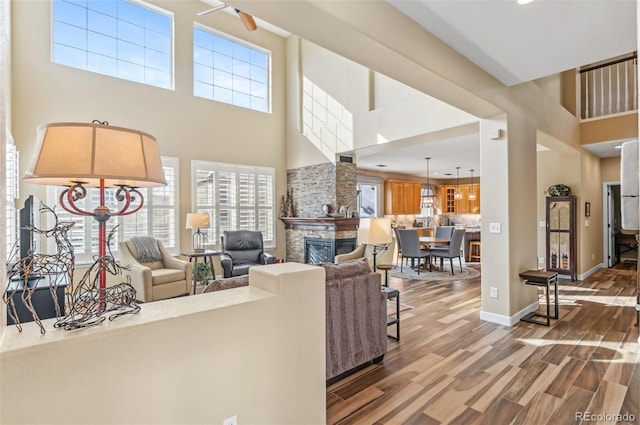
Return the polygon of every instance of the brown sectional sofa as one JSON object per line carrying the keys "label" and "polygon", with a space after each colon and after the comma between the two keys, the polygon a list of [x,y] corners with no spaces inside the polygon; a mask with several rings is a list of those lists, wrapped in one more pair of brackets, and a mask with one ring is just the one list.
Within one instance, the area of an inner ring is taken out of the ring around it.
{"label": "brown sectional sofa", "polygon": [[[386,294],[381,288],[379,274],[373,273],[367,259],[362,258],[357,260],[336,264],[320,264],[326,271],[326,379],[330,380],[357,367],[372,361],[378,362],[383,358],[387,350],[387,333]],[[203,292],[210,292],[248,285],[248,276],[239,276],[211,282]]]}

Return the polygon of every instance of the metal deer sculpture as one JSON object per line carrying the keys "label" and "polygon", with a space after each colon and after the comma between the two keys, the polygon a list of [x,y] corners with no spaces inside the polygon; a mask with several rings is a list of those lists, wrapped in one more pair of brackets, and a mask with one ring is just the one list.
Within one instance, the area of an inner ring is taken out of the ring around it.
{"label": "metal deer sculpture", "polygon": [[111,245],[117,226],[110,233],[108,239],[109,254],[102,257],[98,257],[85,273],[79,283],[75,288],[71,297],[72,301],[70,310],[67,315],[56,322],[55,327],[70,330],[92,326],[102,323],[105,319],[105,315],[109,314],[109,321],[126,314],[136,314],[141,310],[136,300],[136,291],[130,283],[130,277],[126,276],[127,281],[108,287],[102,292],[99,287],[99,271],[103,269],[113,275],[122,275],[122,270],[128,270],[129,267],[122,267],[115,260],[111,251]]}
{"label": "metal deer sculpture", "polygon": [[[41,204],[40,211],[51,215],[55,224],[52,228],[46,230],[31,226],[27,229],[38,237],[43,235],[55,242],[56,250],[55,254],[33,253],[30,258],[22,259],[13,264],[7,264],[7,286],[3,294],[3,300],[7,306],[7,311],[21,333],[22,329],[16,308],[16,302],[22,302],[32,315],[34,321],[39,327],[42,334],[46,332],[31,299],[43,276],[48,278],[58,320],[54,323],[54,327],[70,330],[96,325],[103,322],[106,314],[112,320],[125,314],[136,314],[141,310],[136,300],[136,291],[130,283],[130,277],[126,276],[127,281],[116,284],[101,291],[98,280],[99,270],[106,270],[113,275],[122,275],[122,270],[128,269],[117,264],[112,254],[111,246],[117,227],[109,233],[109,254],[102,257],[97,257],[94,262],[84,274],[77,286],[73,287],[73,279],[75,258],[72,245],[67,234],[75,223],[59,221],[53,209]],[[56,294],[59,286],[66,283],[66,300],[67,314],[63,316],[61,307],[58,303]],[[16,294],[21,294],[20,300],[16,300]]]}
{"label": "metal deer sculpture", "polygon": [[[54,225],[49,229],[41,229],[32,225],[26,228],[38,238],[43,236],[55,242],[56,250],[54,254],[33,253],[29,258],[24,258],[12,264],[7,264],[7,286],[3,294],[3,300],[7,306],[7,311],[21,333],[22,329],[16,308],[16,294],[21,294],[20,300],[32,315],[34,322],[39,326],[41,333],[45,334],[45,329],[33,305],[32,297],[40,281],[44,278],[49,279],[49,286],[57,317],[61,317],[61,307],[58,302],[57,291],[60,285],[67,284],[67,304],[70,300],[68,296],[71,292],[75,258],[72,245],[68,238],[68,232],[75,223],[59,221],[55,211],[42,203],[40,209],[40,214],[49,214],[53,220]],[[11,255],[10,260],[15,256]],[[11,254],[15,254],[14,249]]]}

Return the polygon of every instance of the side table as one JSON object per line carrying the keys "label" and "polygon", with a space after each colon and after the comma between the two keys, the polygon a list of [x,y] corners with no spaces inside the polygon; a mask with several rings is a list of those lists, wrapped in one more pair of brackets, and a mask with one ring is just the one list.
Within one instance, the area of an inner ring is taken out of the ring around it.
{"label": "side table", "polygon": [[395,299],[396,305],[396,316],[387,316],[387,326],[396,325],[396,336],[388,335],[389,338],[399,341],[400,337],[400,311],[399,290],[395,289],[384,286],[382,288],[387,295],[387,300]]}
{"label": "side table", "polygon": [[181,255],[189,258],[189,260],[193,265],[193,295],[197,294],[196,293],[197,279],[197,274],[196,272],[199,258],[203,258],[203,262],[206,264],[208,259],[211,270],[212,275],[212,279],[215,280],[215,271],[212,257],[221,255],[219,251],[204,251],[202,252],[182,252]]}
{"label": "side table", "polygon": [[[535,312],[528,313],[520,320],[527,322],[538,324],[546,326],[550,326],[550,319],[558,319],[559,315],[558,298],[558,272],[552,272],[532,270],[528,270],[519,274],[520,278],[523,279],[525,284],[544,287],[546,294],[546,315]],[[554,289],[554,315],[550,315],[550,288],[553,283]],[[545,320],[538,320],[533,318],[536,317],[540,317]]]}
{"label": "side table", "polygon": [[384,282],[384,286],[386,287],[390,286],[388,284],[388,275],[389,271],[393,269],[395,267],[391,264],[378,264],[377,267],[378,270],[384,270],[384,277],[385,275]]}

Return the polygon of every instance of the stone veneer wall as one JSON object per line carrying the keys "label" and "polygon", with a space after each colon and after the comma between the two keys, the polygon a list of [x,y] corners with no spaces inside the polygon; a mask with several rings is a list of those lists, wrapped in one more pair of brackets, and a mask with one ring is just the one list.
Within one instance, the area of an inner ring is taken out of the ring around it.
{"label": "stone veneer wall", "polygon": [[341,204],[351,208],[352,212],[357,213],[357,165],[353,163],[338,162],[336,165],[336,210]]}
{"label": "stone veneer wall", "polygon": [[332,212],[337,212],[341,204],[350,207],[352,211],[356,212],[357,169],[356,164],[350,163],[337,162],[336,164],[328,163],[309,166],[287,171],[287,188],[292,190],[292,196],[294,204],[294,213],[296,217],[306,217],[310,218],[322,216],[322,204],[330,204]]}
{"label": "stone veneer wall", "polygon": [[336,179],[335,164],[327,163],[304,167],[287,171],[287,188],[292,190],[292,195],[294,206],[294,213],[296,217],[307,217],[309,218],[322,216],[322,205],[326,203],[332,206],[332,211],[335,210],[336,200]]}

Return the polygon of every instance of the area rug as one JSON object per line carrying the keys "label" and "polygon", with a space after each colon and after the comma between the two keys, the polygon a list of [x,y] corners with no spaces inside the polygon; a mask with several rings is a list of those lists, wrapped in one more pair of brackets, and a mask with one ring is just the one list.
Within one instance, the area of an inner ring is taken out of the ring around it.
{"label": "area rug", "polygon": [[461,273],[460,270],[459,265],[454,264],[454,275],[451,275],[450,269],[448,264],[444,264],[444,270],[437,270],[434,268],[432,272],[427,271],[420,271],[420,275],[408,265],[403,265],[401,273],[399,266],[394,268],[391,272],[391,276],[401,278],[434,281],[450,281],[476,278],[480,276],[480,272],[473,268],[463,266]]}
{"label": "area rug", "polygon": [[[388,301],[387,306],[387,315],[390,316],[395,316],[396,314],[396,307],[395,300],[391,301]],[[400,313],[413,309],[414,307],[412,306],[400,303]]]}

